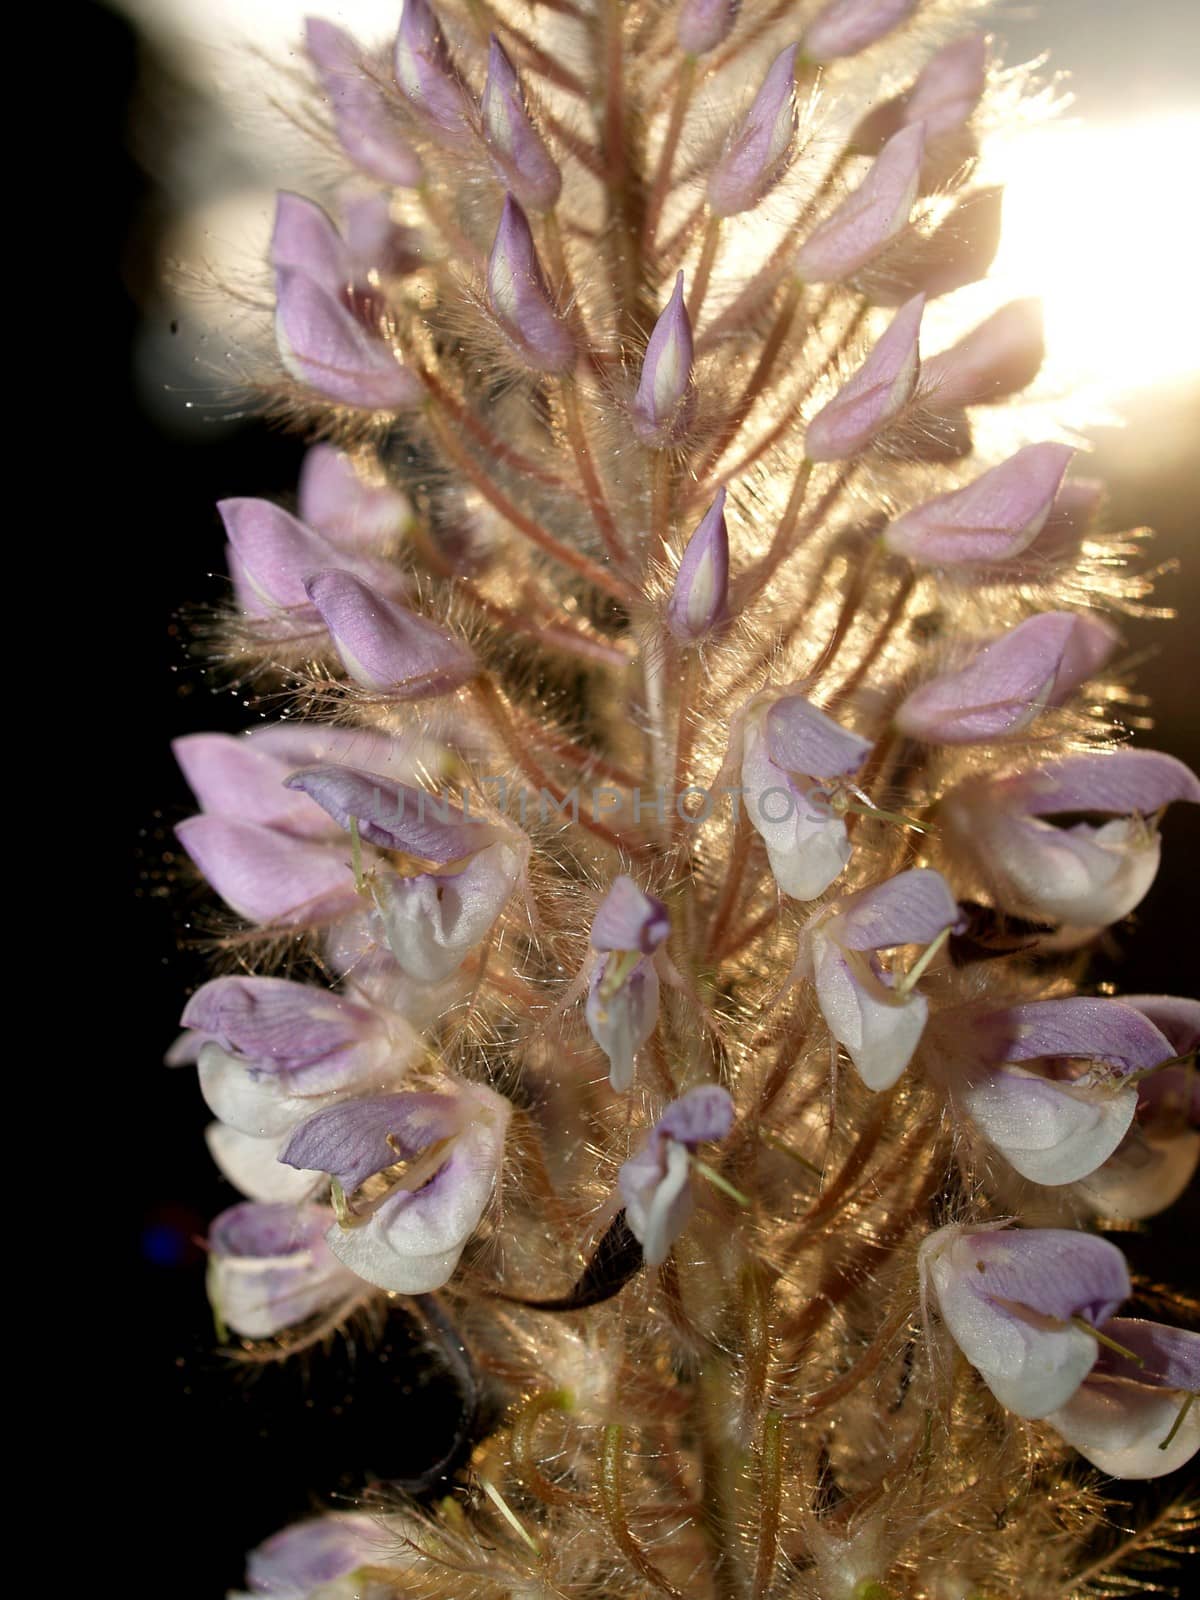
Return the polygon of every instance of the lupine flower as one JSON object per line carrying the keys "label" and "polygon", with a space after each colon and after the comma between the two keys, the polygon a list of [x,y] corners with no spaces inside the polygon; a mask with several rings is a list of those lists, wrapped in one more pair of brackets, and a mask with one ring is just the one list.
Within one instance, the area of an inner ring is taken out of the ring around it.
{"label": "lupine flower", "polygon": [[726,619],[729,589],[729,537],[724,515],[726,491],[723,487],[690,538],[682,557],[667,608],[667,625],[679,643],[692,643],[708,635]]}
{"label": "lupine flower", "polygon": [[909,945],[931,947],[961,920],[958,907],[944,879],[934,870],[915,869],[835,902],[809,924],[803,935],[798,971],[813,982],[821,1012],[834,1038],[846,1048],[862,1080],[873,1090],[883,1090],[896,1082],[911,1060],[928,1018],[928,1002],[909,979],[899,979],[880,965],[878,953]]}
{"label": "lupine flower", "polygon": [[1141,902],[1157,874],[1161,851],[1156,818],[1173,800],[1200,803],[1200,781],[1175,758],[1153,751],[1124,751],[1080,754],[999,779],[971,779],[951,791],[942,805],[945,828],[956,846],[969,853],[1000,905],[1016,914],[1051,919],[1079,929],[1098,929],[1125,916]]}
{"label": "lupine flower", "polygon": [[798,47],[790,44],[775,57],[749,109],[731,131],[723,151],[708,179],[707,198],[714,217],[730,217],[753,208],[778,183],[791,159],[796,125],[795,76]]}
{"label": "lupine flower", "polygon": [[925,132],[920,124],[900,130],[890,139],[857,189],[810,235],[795,260],[795,273],[805,282],[842,282],[858,273],[878,256],[907,226],[918,190]]}
{"label": "lupine flower", "polygon": [[814,62],[823,63],[858,54],[906,20],[916,8],[916,0],[829,0],[805,32],[803,46],[806,57]]}
{"label": "lupine flower", "polygon": [[924,300],[918,295],[898,312],[864,364],[810,422],[805,435],[805,453],[811,461],[845,460],[866,448],[905,407],[916,389],[920,368],[918,343]]}
{"label": "lupine flower", "polygon": [[734,1106],[728,1092],[716,1085],[704,1085],[691,1090],[670,1104],[655,1124],[640,1151],[621,1166],[618,1183],[630,1229],[642,1245],[644,1259],[649,1266],[661,1266],[689,1222],[695,1204],[692,1186],[692,1157],[699,1144],[723,1140],[733,1128]]}
{"label": "lupine flower", "polygon": [[955,1105],[1022,1176],[1042,1185],[1060,1186],[1088,1177],[1113,1155],[1131,1126],[1138,1104],[1138,1091],[1128,1080],[1136,1073],[1152,1071],[1174,1055],[1169,1041],[1142,1013],[1115,1000],[1069,997],[1031,1002],[990,1011],[978,1018],[969,1043],[970,1058],[948,1074],[950,1092]]}
{"label": "lupine flower", "polygon": [[688,426],[694,403],[692,382],[693,350],[692,331],[684,299],[684,279],[681,271],[677,276],[670,301],[659,317],[649,339],[633,404],[631,421],[635,434],[645,444],[657,447],[664,446],[678,439]]}
{"label": "lupine flower", "polygon": [[469,650],[431,622],[377,592],[347,570],[323,570],[310,575],[304,586],[307,597],[319,614],[349,675],[361,686],[397,701],[421,699],[453,692],[478,674],[478,666]]}
{"label": "lupine flower", "polygon": [[354,906],[354,885],[342,848],[298,837],[258,824],[213,814],[202,814],[177,825],[176,836],[198,869],[229,907],[249,922],[263,924],[320,922],[349,910]]}
{"label": "lupine flower", "polygon": [[556,205],[563,181],[558,166],[550,155],[530,116],[518,74],[495,35],[490,38],[487,76],[481,104],[484,138],[501,178],[520,204],[536,211],[550,211]]}
{"label": "lupine flower", "polygon": [[404,0],[393,55],[394,74],[397,85],[416,112],[428,122],[439,138],[454,144],[466,142],[472,113],[466,91],[453,64],[434,10],[426,0]]}
{"label": "lupine flower", "polygon": [[739,13],[741,0],[683,0],[676,20],[676,37],[680,46],[688,55],[699,57],[708,53],[722,43],[731,31]]}
{"label": "lupine flower", "polygon": [[1117,645],[1113,629],[1096,618],[1058,611],[1031,618],[976,653],[965,667],[934,679],[910,693],[897,712],[895,725],[910,737],[941,744],[973,743],[1015,733],[1028,726],[1046,708],[1063,705],[1086,680],[1103,667]]}
{"label": "lupine flower", "polygon": [[936,153],[943,144],[956,149],[955,136],[961,133],[985,92],[987,72],[987,39],[983,33],[973,33],[948,45],[931,58],[908,91],[872,109],[859,123],[849,141],[855,151],[871,155],[901,127],[922,123],[929,148]]}
{"label": "lupine flower", "polygon": [[[497,1183],[511,1109],[507,1100],[484,1086],[463,1083],[452,1093],[405,1093],[350,1100],[317,1113],[294,1133],[279,1159],[297,1169],[327,1173],[339,1186],[346,1212],[325,1235],[331,1252],[353,1273],[378,1287],[405,1294],[429,1293],[450,1279],[469,1238],[477,1227]],[[402,1174],[387,1178],[383,1190],[356,1201],[359,1188],[404,1162]]]}
{"label": "lupine flower", "polygon": [[209,1295],[215,1309],[229,1327],[246,1338],[268,1338],[354,1296],[358,1280],[331,1255],[324,1240],[330,1214],[323,1207],[240,1203],[215,1218],[209,1233]]}
{"label": "lupine flower", "polygon": [[1045,1418],[1066,1404],[1095,1364],[1100,1348],[1093,1330],[1106,1323],[1132,1291],[1122,1252],[1103,1239],[1066,1229],[1011,1229],[1000,1225],[975,1231],[952,1224],[931,1236],[922,1246],[920,1260],[923,1290],[930,1296],[953,1339],[1002,1405],[1024,1418]]}
{"label": "lupine flower", "polygon": [[348,33],[324,19],[311,17],[305,23],[305,44],[324,92],[329,98],[338,139],[350,160],[366,174],[381,183],[413,188],[423,180],[419,158],[401,133],[381,91],[366,70],[362,50]]}
{"label": "lupine flower", "polygon": [[610,1084],[620,1094],[632,1086],[637,1054],[653,1033],[658,1017],[660,984],[652,959],[669,934],[670,926],[666,907],[659,899],[642,891],[628,874],[617,877],[598,909],[591,929],[591,945],[603,958],[596,963],[588,989],[584,1013],[590,1033],[610,1061]]}
{"label": "lupine flower", "polygon": [[317,444],[305,454],[298,487],[299,518],[341,551],[367,553],[382,546],[386,549],[402,532],[413,518],[409,500],[386,483],[365,482],[351,457],[330,444]]}
{"label": "lupine flower", "polygon": [[949,348],[926,361],[922,384],[938,407],[978,405],[998,401],[1026,388],[1036,377],[1044,361],[1045,344],[1041,301],[1033,297],[1009,302]]}
{"label": "lupine flower", "polygon": [[982,564],[1008,559],[1029,547],[1045,526],[1073,451],[1057,444],[1029,445],[967,486],[913,509],[890,524],[883,537],[888,549],[934,565]]}
{"label": "lupine flower", "polygon": [[562,372],[570,367],[576,354],[572,334],[559,314],[541,268],[527,218],[514,196],[507,195],[487,266],[487,293],[489,306],[520,359],[535,371]]}
{"label": "lupine flower", "polygon": [[[341,1600],[339,1580],[349,1578],[360,1568],[396,1567],[399,1572],[408,1564],[405,1546],[385,1530],[373,1517],[351,1513],[331,1513],[293,1524],[272,1537],[248,1554],[246,1568],[247,1594],[231,1595],[230,1600],[248,1600],[265,1595],[279,1600]],[[364,1600],[373,1600],[389,1586],[356,1582],[354,1592]]]}
{"label": "lupine flower", "polygon": [[765,842],[772,872],[782,892],[799,900],[813,900],[835,881],[850,860],[851,848],[844,821],[833,806],[828,785],[854,777],[871,751],[871,742],[843,728],[799,694],[785,694],[749,707],[734,740],[741,739],[741,775],[747,818]]}
{"label": "lupine flower", "polygon": [[309,578],[324,568],[343,561],[350,570],[396,591],[404,583],[397,573],[369,556],[348,556],[322,535],[267,500],[233,499],[217,503],[229,541],[227,560],[240,610],[248,617],[278,622],[298,634],[311,631],[316,617],[305,586]]}

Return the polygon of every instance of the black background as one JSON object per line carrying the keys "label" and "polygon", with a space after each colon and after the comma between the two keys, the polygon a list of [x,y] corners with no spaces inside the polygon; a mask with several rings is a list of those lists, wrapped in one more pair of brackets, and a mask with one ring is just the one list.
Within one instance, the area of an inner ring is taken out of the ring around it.
{"label": "black background", "polygon": [[[235,696],[213,693],[186,654],[178,607],[219,598],[222,539],[212,503],[226,494],[280,495],[293,489],[301,447],[261,426],[215,430],[211,443],[162,432],[144,408],[131,375],[129,349],[139,320],[153,304],[156,232],[168,201],[131,157],[125,134],[139,67],[139,48],[127,23],[94,5],[79,12],[84,180],[74,197],[87,216],[89,360],[98,385],[92,418],[96,463],[80,485],[95,496],[82,569],[96,574],[97,592],[83,595],[94,637],[105,639],[95,670],[114,690],[103,699],[98,784],[113,811],[101,864],[112,873],[107,902],[123,930],[109,950],[100,923],[92,925],[102,981],[111,981],[114,957],[125,975],[117,1016],[109,990],[95,1010],[106,1044],[90,1080],[98,1115],[110,1121],[117,1204],[95,1178],[88,1202],[108,1220],[92,1240],[116,1238],[123,1271],[113,1276],[106,1251],[94,1302],[112,1363],[86,1373],[90,1395],[112,1414],[102,1439],[123,1510],[137,1528],[122,1560],[121,1587],[147,1593],[212,1597],[240,1581],[243,1551],[329,1495],[349,1494],[365,1480],[420,1471],[448,1442],[454,1400],[404,1360],[409,1340],[400,1318],[379,1345],[337,1349],[284,1369],[237,1371],[214,1353],[197,1239],[211,1216],[237,1198],[210,1165],[200,1133],[207,1118],[191,1072],[160,1067],[186,992],[204,977],[202,956],[179,944],[186,907],[168,893],[172,824],[188,812],[188,796],[169,756],[168,740],[184,731],[241,727],[245,715]],[[1200,835],[1196,818],[1176,808],[1166,825],[1166,865],[1134,924],[1122,930],[1098,972],[1130,991],[1193,992],[1196,960],[1194,872]],[[1101,446],[1099,465],[1110,473],[1118,522],[1154,522],[1167,552],[1183,551],[1192,536],[1197,479],[1191,452],[1149,477],[1139,470],[1138,429],[1148,438],[1160,420],[1152,404],[1134,414],[1132,432]],[[1162,712],[1153,742],[1196,763],[1200,753],[1194,711],[1195,649],[1187,627],[1133,631],[1158,652],[1141,679]],[[1194,1194],[1154,1224],[1153,1235],[1122,1238],[1134,1263],[1158,1278],[1196,1287],[1194,1240],[1200,1213]],[[1199,409],[1194,389],[1173,403]]]}

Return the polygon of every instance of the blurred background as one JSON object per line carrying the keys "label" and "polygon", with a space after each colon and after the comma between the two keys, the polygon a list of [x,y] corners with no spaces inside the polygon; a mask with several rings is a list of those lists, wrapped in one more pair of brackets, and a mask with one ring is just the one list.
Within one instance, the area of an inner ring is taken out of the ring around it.
{"label": "blurred background", "polygon": [[[299,444],[236,412],[213,382],[239,328],[218,294],[177,294],[168,262],[179,260],[234,279],[262,259],[275,187],[304,173],[301,139],[274,105],[277,79],[263,58],[289,62],[305,9],[316,9],[374,39],[394,28],[398,6],[387,0],[304,6],[300,0],[127,0],[123,8],[82,10],[88,208],[101,312],[94,324],[106,386],[96,458],[119,534],[119,554],[103,546],[114,646],[135,684],[137,715],[112,759],[120,762],[113,896],[128,913],[128,966],[135,993],[131,1048],[122,1037],[122,1241],[134,1284],[133,1321],[123,1320],[119,1354],[129,1357],[129,1385],[115,1384],[118,1408],[143,1408],[144,1534],[163,1554],[172,1596],[215,1596],[240,1581],[242,1552],[284,1522],[364,1480],[419,1472],[450,1436],[454,1399],[433,1373],[414,1379],[401,1318],[373,1347],[343,1345],[286,1369],[232,1371],[214,1352],[197,1237],[234,1196],[210,1168],[200,1134],[206,1118],[192,1074],[161,1068],[185,993],[203,977],[203,958],[185,946],[187,911],[168,895],[172,824],[188,812],[188,797],[169,757],[168,739],[183,732],[241,727],[246,713],[237,693],[214,694],[186,654],[180,608],[220,599],[222,538],[212,504],[224,495],[286,495],[295,484]],[[1064,118],[1017,132],[995,154],[995,169],[1007,182],[1005,240],[994,272],[1007,295],[1039,293],[1046,304],[1049,382],[1071,392],[1070,420],[1088,417],[1093,471],[1110,483],[1112,527],[1154,526],[1152,559],[1168,565],[1156,598],[1186,615],[1179,625],[1134,620],[1125,630],[1155,727],[1140,738],[1200,766],[1196,636],[1200,628],[1200,302],[1194,289],[1200,241],[1194,177],[1200,165],[1200,5],[1190,0],[1046,0],[1041,6],[1001,5],[991,19],[1009,65],[1048,54],[1075,100]],[[1195,866],[1200,857],[1200,820],[1177,809],[1168,819],[1164,871],[1141,912],[1101,957],[1099,973],[1129,990],[1195,992]],[[1163,1279],[1195,1284],[1195,1197],[1128,1242],[1135,1264]]]}

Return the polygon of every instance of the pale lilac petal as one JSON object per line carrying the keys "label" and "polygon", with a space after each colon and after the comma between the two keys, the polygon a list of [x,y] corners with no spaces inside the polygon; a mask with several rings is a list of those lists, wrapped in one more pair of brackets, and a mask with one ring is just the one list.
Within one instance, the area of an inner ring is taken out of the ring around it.
{"label": "pale lilac petal", "polygon": [[930,500],[891,523],[883,536],[886,548],[921,562],[938,565],[984,563],[1008,559],[1028,548],[1043,530],[1073,451],[1067,447],[1054,444],[1030,445],[963,488]]}
{"label": "pale lilac petal", "polygon": [[357,42],[347,33],[325,19],[310,17],[305,22],[305,44],[323,89],[329,98],[338,139],[347,155],[366,174],[385,184],[407,187],[419,186],[423,175],[419,159],[400,132],[380,87],[372,79]]}
{"label": "pale lilac petal", "polygon": [[394,49],[393,65],[396,84],[415,110],[426,118],[452,147],[467,141],[471,117],[467,92],[453,64],[435,13],[427,0],[403,0],[403,7]]}
{"label": "pale lilac petal", "polygon": [[676,40],[685,54],[697,57],[705,55],[722,43],[731,31],[739,13],[741,0],[683,0],[676,21]]}
{"label": "pale lilac petal", "polygon": [[[363,481],[350,455],[329,444],[318,444],[309,449],[302,465],[298,492],[300,517],[336,548],[349,551],[386,547],[404,531],[412,519],[411,507],[406,496],[386,483],[377,485]],[[331,564],[327,559],[311,567],[310,572]]]}
{"label": "pale lilac petal", "polygon": [[833,1037],[845,1048],[866,1087],[876,1092],[891,1087],[903,1073],[919,1044],[928,1016],[928,1001],[915,991],[901,997],[881,981],[861,954],[846,951],[820,928],[810,936],[811,961],[818,1004]]}
{"label": "pale lilac petal", "polygon": [[1200,1000],[1166,995],[1121,995],[1120,1003],[1141,1013],[1167,1038],[1175,1054],[1182,1056],[1200,1047]]}
{"label": "pale lilac petal", "polygon": [[1084,1059],[1104,1063],[1123,1076],[1152,1068],[1176,1054],[1170,1042],[1144,1014],[1116,999],[1071,996],[1020,1004],[992,1010],[981,1019],[980,1031],[992,1060],[1023,1062],[1041,1059]]}
{"label": "pale lilac petal", "polygon": [[496,834],[492,824],[470,817],[450,800],[366,771],[340,765],[324,765],[295,772],[288,780],[288,787],[306,793],[344,830],[355,818],[362,838],[389,850],[398,850],[441,866],[455,862],[491,843]]}
{"label": "pale lilac petal", "polygon": [[235,587],[242,610],[253,617],[272,617],[281,610],[302,608],[311,616],[311,607],[304,585],[308,577],[339,559],[337,548],[319,534],[271,502],[250,498],[234,498],[219,502],[217,508],[236,556]]}
{"label": "pale lilac petal", "polygon": [[209,1231],[209,1296],[224,1322],[235,1332],[247,1338],[267,1338],[353,1295],[357,1280],[332,1257],[323,1237],[329,1221],[329,1212],[316,1206],[263,1205],[248,1202],[235,1205],[215,1219]]}
{"label": "pale lilac petal", "polygon": [[796,123],[795,74],[799,46],[793,45],[784,48],[774,59],[749,109],[734,127],[709,178],[707,194],[712,213],[718,217],[730,217],[753,208],[781,178],[791,158]]}
{"label": "pale lilac petal", "polygon": [[1002,802],[1039,816],[1080,811],[1118,815],[1137,814],[1148,816],[1175,801],[1200,802],[1200,781],[1180,760],[1160,752],[1123,749],[1119,751],[1073,755],[997,784],[998,795]]}
{"label": "pale lilac petal", "polygon": [[875,304],[898,305],[918,291],[930,298],[943,296],[985,277],[999,249],[1003,219],[1003,187],[997,186],[970,192],[958,201],[929,237],[909,240],[902,257],[892,256],[885,271],[873,273],[869,282],[861,286]]}
{"label": "pale lilac petal", "polygon": [[1057,1229],[968,1231],[952,1225],[927,1240],[920,1251],[924,1285],[934,1293],[942,1318],[956,1343],[1002,1404],[1022,1417],[1042,1418],[1065,1404],[1094,1366],[1099,1347],[1095,1337],[1069,1320],[1078,1317],[1095,1325],[1105,1322],[1132,1290],[1122,1253],[1103,1239],[1084,1233]]}
{"label": "pale lilac petal", "polygon": [[558,310],[539,261],[528,220],[512,194],[506,196],[487,266],[487,295],[489,307],[519,357],[536,372],[561,373],[571,368],[576,355],[574,338]]}
{"label": "pale lilac petal", "polygon": [[307,798],[283,787],[293,766],[243,736],[220,734],[194,734],[175,740],[170,748],[202,811],[267,826],[300,836],[311,837],[329,836],[330,819]]}
{"label": "pale lilac petal", "polygon": [[270,1204],[285,1203],[291,1205],[310,1198],[323,1182],[321,1175],[296,1170],[283,1164],[278,1158],[290,1134],[263,1138],[251,1136],[218,1121],[209,1124],[205,1130],[205,1140],[208,1151],[219,1171],[239,1192],[254,1201]]}
{"label": "pale lilac petal", "polygon": [[928,141],[933,141],[957,130],[967,121],[981,98],[986,86],[987,68],[987,41],[985,33],[975,32],[946,46],[931,58],[904,99],[903,119],[906,124],[923,123]]}
{"label": "pale lilac petal", "polygon": [[269,977],[233,975],[207,981],[188,1001],[181,1020],[183,1026],[199,1031],[228,1051],[269,1070],[272,1064],[282,1069],[307,1065],[380,1036],[384,1026],[379,1013],[322,987]]}
{"label": "pale lilac petal", "polygon": [[924,147],[924,129],[919,125],[903,128],[889,140],[859,187],[811,234],[796,257],[795,270],[798,277],[808,282],[840,282],[858,272],[878,255],[907,225],[919,187],[921,163]]}
{"label": "pale lilac petal", "polygon": [[340,300],[303,272],[288,268],[277,273],[276,336],[281,361],[290,375],[327,398],[356,408],[393,410],[408,409],[419,404],[425,395],[419,380],[398,361],[390,345],[371,335]]}
{"label": "pale lilac petal", "polygon": [[805,454],[812,461],[844,460],[865,449],[906,406],[914,393],[920,369],[918,342],[925,297],[919,295],[901,308],[862,366],[829,403],[812,418],[805,433]]}
{"label": "pale lilac petal", "polygon": [[925,361],[922,389],[940,408],[991,403],[1025,389],[1036,378],[1045,356],[1044,327],[1041,300],[1027,297],[1005,305],[945,351]]}
{"label": "pale lilac petal", "polygon": [[346,570],[323,570],[309,577],[304,590],[323,620],[347,672],[362,687],[398,700],[411,700],[451,693],[477,675],[479,668],[471,651],[439,627],[381,594]]}
{"label": "pale lilac petal", "polygon": [[852,776],[859,771],[872,747],[871,742],[847,730],[801,695],[789,695],[776,700],[768,709],[765,720],[765,737],[770,760],[788,772],[823,779]]}
{"label": "pale lilac petal", "polygon": [[475,853],[461,870],[437,874],[423,873],[407,877],[390,874],[375,885],[375,904],[387,946],[402,971],[415,981],[437,983],[450,976],[487,936],[516,889],[524,869],[525,855],[510,842],[498,841]]}
{"label": "pale lilac petal", "polygon": [[1189,1393],[1200,1393],[1200,1334],[1149,1320],[1115,1317],[1103,1324],[1101,1331],[1110,1339],[1139,1358],[1141,1365],[1119,1354],[1110,1347],[1101,1347],[1095,1371],[1097,1375],[1127,1379],[1153,1387],[1174,1389]]}
{"label": "pale lilac petal", "polygon": [[955,1090],[955,1100],[989,1144],[998,1150],[1018,1173],[1035,1183],[1056,1187],[1088,1177],[1114,1154],[1132,1124],[1137,1105],[1137,1091],[1131,1087],[1115,1092],[1077,1087],[1070,1083],[1046,1079],[1016,1066],[981,1073]]}
{"label": "pale lilac petal", "polygon": [[916,8],[917,0],[829,0],[805,31],[803,42],[804,55],[810,60],[823,64],[842,58],[854,56],[906,21]]}
{"label": "pale lilac petal", "polygon": [[360,1567],[386,1564],[395,1541],[371,1517],[348,1513],[331,1513],[293,1524],[258,1546],[247,1558],[247,1583],[253,1594],[266,1596],[273,1600],[304,1600]]}
{"label": "pale lilac petal", "polygon": [[674,1243],[685,1229],[694,1208],[689,1153],[685,1146],[668,1138],[656,1147],[649,1145],[623,1165],[618,1176],[619,1189],[625,1204],[626,1220],[631,1231],[642,1245],[644,1260],[649,1267],[661,1266],[666,1260]]}
{"label": "pale lilac petal", "polygon": [[726,489],[722,487],[690,539],[682,557],[666,612],[667,624],[674,638],[681,643],[691,643],[707,635],[727,618],[729,586],[729,537],[724,515]]}
{"label": "pale lilac petal", "polygon": [[402,1161],[411,1161],[428,1148],[456,1134],[460,1124],[460,1105],[455,1095],[403,1092],[352,1099],[319,1111],[295,1131],[282,1152],[281,1161],[300,1170],[321,1172],[337,1179],[348,1197],[368,1179]]}
{"label": "pale lilac petal", "polygon": [[344,847],[303,840],[260,825],[213,815],[200,815],[179,824],[175,834],[192,860],[220,897],[243,918],[254,923],[291,923],[323,920],[349,910],[355,903],[354,883]]}
{"label": "pale lilac petal", "polygon": [[1113,631],[1098,620],[1068,612],[1053,612],[1031,617],[977,652],[965,667],[932,680],[909,695],[896,714],[896,727],[908,736],[934,743],[969,743],[997,738],[1026,728],[1045,707],[1061,705],[1103,662],[1116,645]]}
{"label": "pale lilac petal", "polygon": [[657,320],[648,342],[632,407],[632,426],[639,440],[648,445],[658,446],[674,441],[685,431],[689,421],[693,403],[692,374],[694,351],[692,331],[684,299],[684,274],[679,271],[669,303]]}
{"label": "pale lilac petal", "polygon": [[1176,1424],[1184,1397],[1151,1387],[1097,1376],[1088,1380],[1062,1408],[1048,1415],[1045,1420],[1070,1444],[1103,1473],[1127,1480],[1156,1478],[1186,1465],[1200,1449],[1200,1406],[1193,1404],[1166,1448],[1161,1448]]}
{"label": "pale lilac petal", "polygon": [[481,106],[484,141],[503,180],[521,204],[531,209],[544,212],[552,210],[558,200],[562,183],[561,174],[530,117],[519,77],[511,61],[494,35],[490,39],[488,68]]}
{"label": "pale lilac petal", "polygon": [[949,887],[941,874],[931,869],[911,869],[897,874],[883,883],[852,895],[838,905],[835,936],[838,943],[846,949],[858,951],[878,951],[912,943],[930,944],[946,929],[955,926],[960,918],[959,908]]}
{"label": "pale lilac petal", "polygon": [[[799,785],[768,755],[768,737],[756,721],[750,721],[745,731],[741,777],[747,818],[765,842],[772,872],[780,889],[794,899],[811,900],[824,892],[841,874],[853,853],[843,819],[835,814],[818,784]],[[825,738],[818,727],[819,739],[801,741],[822,758],[848,759],[840,740]]]}
{"label": "pale lilac petal", "polygon": [[332,296],[339,296],[352,282],[354,274],[350,258],[342,239],[331,218],[319,205],[305,197],[289,191],[279,191],[276,200],[276,212],[269,250],[271,264],[276,273],[290,269],[301,273]]}
{"label": "pale lilac petal", "polygon": [[638,951],[649,955],[662,944],[671,930],[667,909],[662,901],[642,890],[630,876],[623,874],[615,879],[598,908],[592,926],[590,943],[598,951]]}
{"label": "pale lilac petal", "polygon": [[670,1103],[656,1123],[653,1131],[692,1148],[701,1143],[723,1140],[732,1129],[735,1113],[732,1099],[727,1091],[719,1085],[705,1084],[692,1089]]}
{"label": "pale lilac petal", "polygon": [[610,1085],[618,1093],[625,1093],[632,1085],[638,1052],[652,1035],[658,1017],[660,986],[657,974],[648,958],[640,959],[610,995],[601,992],[611,962],[618,959],[614,954],[598,964],[592,978],[585,1004],[585,1018],[590,1034],[609,1060]]}

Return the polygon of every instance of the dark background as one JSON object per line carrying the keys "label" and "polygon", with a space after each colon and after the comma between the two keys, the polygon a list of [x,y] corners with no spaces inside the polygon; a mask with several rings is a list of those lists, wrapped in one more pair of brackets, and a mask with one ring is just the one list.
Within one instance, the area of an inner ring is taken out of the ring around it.
{"label": "dark background", "polygon": [[[143,318],[171,319],[158,296],[157,241],[171,198],[131,155],[127,132],[139,85],[162,83],[151,55],[120,17],[92,5],[80,12],[85,180],[75,198],[89,216],[91,368],[103,377],[104,405],[96,405],[96,463],[85,485],[108,493],[88,547],[105,611],[105,679],[129,686],[106,703],[100,786],[116,808],[103,861],[124,932],[118,949],[129,990],[104,1054],[97,1108],[115,1121],[119,1247],[123,1269],[116,1294],[106,1264],[102,1319],[114,1345],[114,1366],[94,1378],[112,1405],[111,1446],[138,1461],[137,1539],[121,1584],[137,1569],[154,1575],[145,1592],[213,1598],[240,1581],[244,1550],[329,1495],[352,1493],[364,1480],[419,1472],[448,1440],[453,1404],[444,1389],[427,1388],[403,1359],[410,1341],[401,1318],[375,1347],[337,1348],[283,1369],[237,1371],[215,1353],[197,1244],[211,1216],[237,1198],[209,1164],[200,1132],[207,1119],[191,1071],[168,1072],[158,1064],[176,1029],[182,998],[204,975],[202,956],[184,946],[186,907],[169,892],[171,827],[190,807],[167,745],[179,733],[244,724],[238,697],[214,693],[185,652],[179,606],[219,599],[222,539],[212,503],[226,494],[282,495],[293,489],[301,447],[260,425],[181,431],[160,426],[161,408],[132,374],[130,351]],[[1096,467],[1112,484],[1114,526],[1152,523],[1160,532],[1159,554],[1187,556],[1195,540],[1200,381],[1132,402],[1125,433],[1100,436]],[[1200,839],[1198,818],[1177,807],[1166,825],[1165,867],[1134,924],[1119,931],[1101,971],[1128,991],[1194,992],[1196,957],[1194,870]],[[1164,584],[1165,600],[1191,606],[1191,624],[1132,627],[1130,640],[1155,652],[1139,677],[1159,713],[1151,742],[1200,765],[1195,693],[1200,560]],[[1085,98],[1179,91],[1179,51],[1117,63],[1094,13],[1071,2],[1049,8]],[[1194,1194],[1155,1223],[1153,1235],[1122,1238],[1135,1264],[1161,1279],[1196,1287],[1194,1239],[1200,1215]],[[1032,42],[1044,34],[1022,14],[1010,26]]]}

